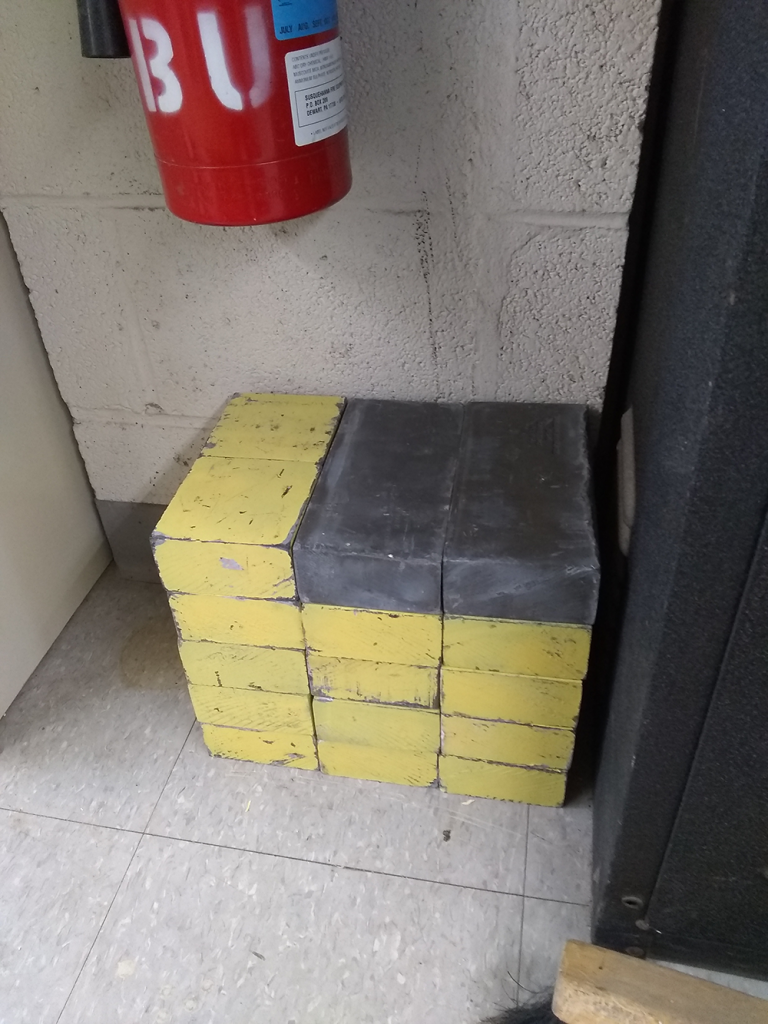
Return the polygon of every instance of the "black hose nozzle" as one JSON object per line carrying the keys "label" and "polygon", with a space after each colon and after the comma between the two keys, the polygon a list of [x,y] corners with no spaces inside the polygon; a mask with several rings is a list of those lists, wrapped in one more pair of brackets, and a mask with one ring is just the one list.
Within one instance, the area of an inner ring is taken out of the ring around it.
{"label": "black hose nozzle", "polygon": [[120,58],[129,57],[130,53],[121,15],[117,0],[77,0],[82,56],[89,58]]}

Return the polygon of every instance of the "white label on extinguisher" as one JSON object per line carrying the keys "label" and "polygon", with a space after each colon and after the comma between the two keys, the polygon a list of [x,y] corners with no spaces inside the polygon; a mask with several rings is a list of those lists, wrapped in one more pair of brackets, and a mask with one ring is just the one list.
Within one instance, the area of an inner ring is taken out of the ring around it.
{"label": "white label on extinguisher", "polygon": [[304,146],[331,136],[341,131],[347,124],[345,89],[340,38],[328,42],[288,53],[285,58],[293,121],[295,142],[297,146]]}

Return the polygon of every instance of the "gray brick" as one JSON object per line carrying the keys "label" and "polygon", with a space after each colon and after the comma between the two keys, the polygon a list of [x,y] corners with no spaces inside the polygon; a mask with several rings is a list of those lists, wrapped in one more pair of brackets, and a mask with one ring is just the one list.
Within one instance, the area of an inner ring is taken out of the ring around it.
{"label": "gray brick", "polygon": [[568,623],[591,624],[595,614],[599,581],[598,555],[592,525],[584,405],[474,403],[466,406],[458,476],[451,509],[443,572],[443,598],[445,614]]}
{"label": "gray brick", "polygon": [[462,413],[461,406],[376,400],[354,400],[349,403],[293,547],[294,564],[299,596],[305,602],[374,609],[438,614],[441,610],[441,565],[452,489],[458,458]]}

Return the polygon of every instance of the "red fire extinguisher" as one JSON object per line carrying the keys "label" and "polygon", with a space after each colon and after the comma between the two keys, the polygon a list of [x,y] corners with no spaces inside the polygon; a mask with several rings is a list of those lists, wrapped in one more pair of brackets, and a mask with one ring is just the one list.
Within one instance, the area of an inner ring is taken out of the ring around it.
{"label": "red fire extinguisher", "polygon": [[120,0],[121,11],[169,210],[183,219],[204,224],[247,225],[287,220],[321,210],[342,198],[351,188],[343,69],[335,0]]}

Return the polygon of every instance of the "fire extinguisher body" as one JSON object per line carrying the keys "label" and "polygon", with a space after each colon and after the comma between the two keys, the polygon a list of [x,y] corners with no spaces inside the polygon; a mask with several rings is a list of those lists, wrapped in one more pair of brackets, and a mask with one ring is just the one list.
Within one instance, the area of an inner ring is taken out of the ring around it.
{"label": "fire extinguisher body", "polygon": [[248,225],[287,220],[318,211],[342,199],[351,186],[342,59],[334,0],[119,0],[168,207],[178,217],[201,224]]}

